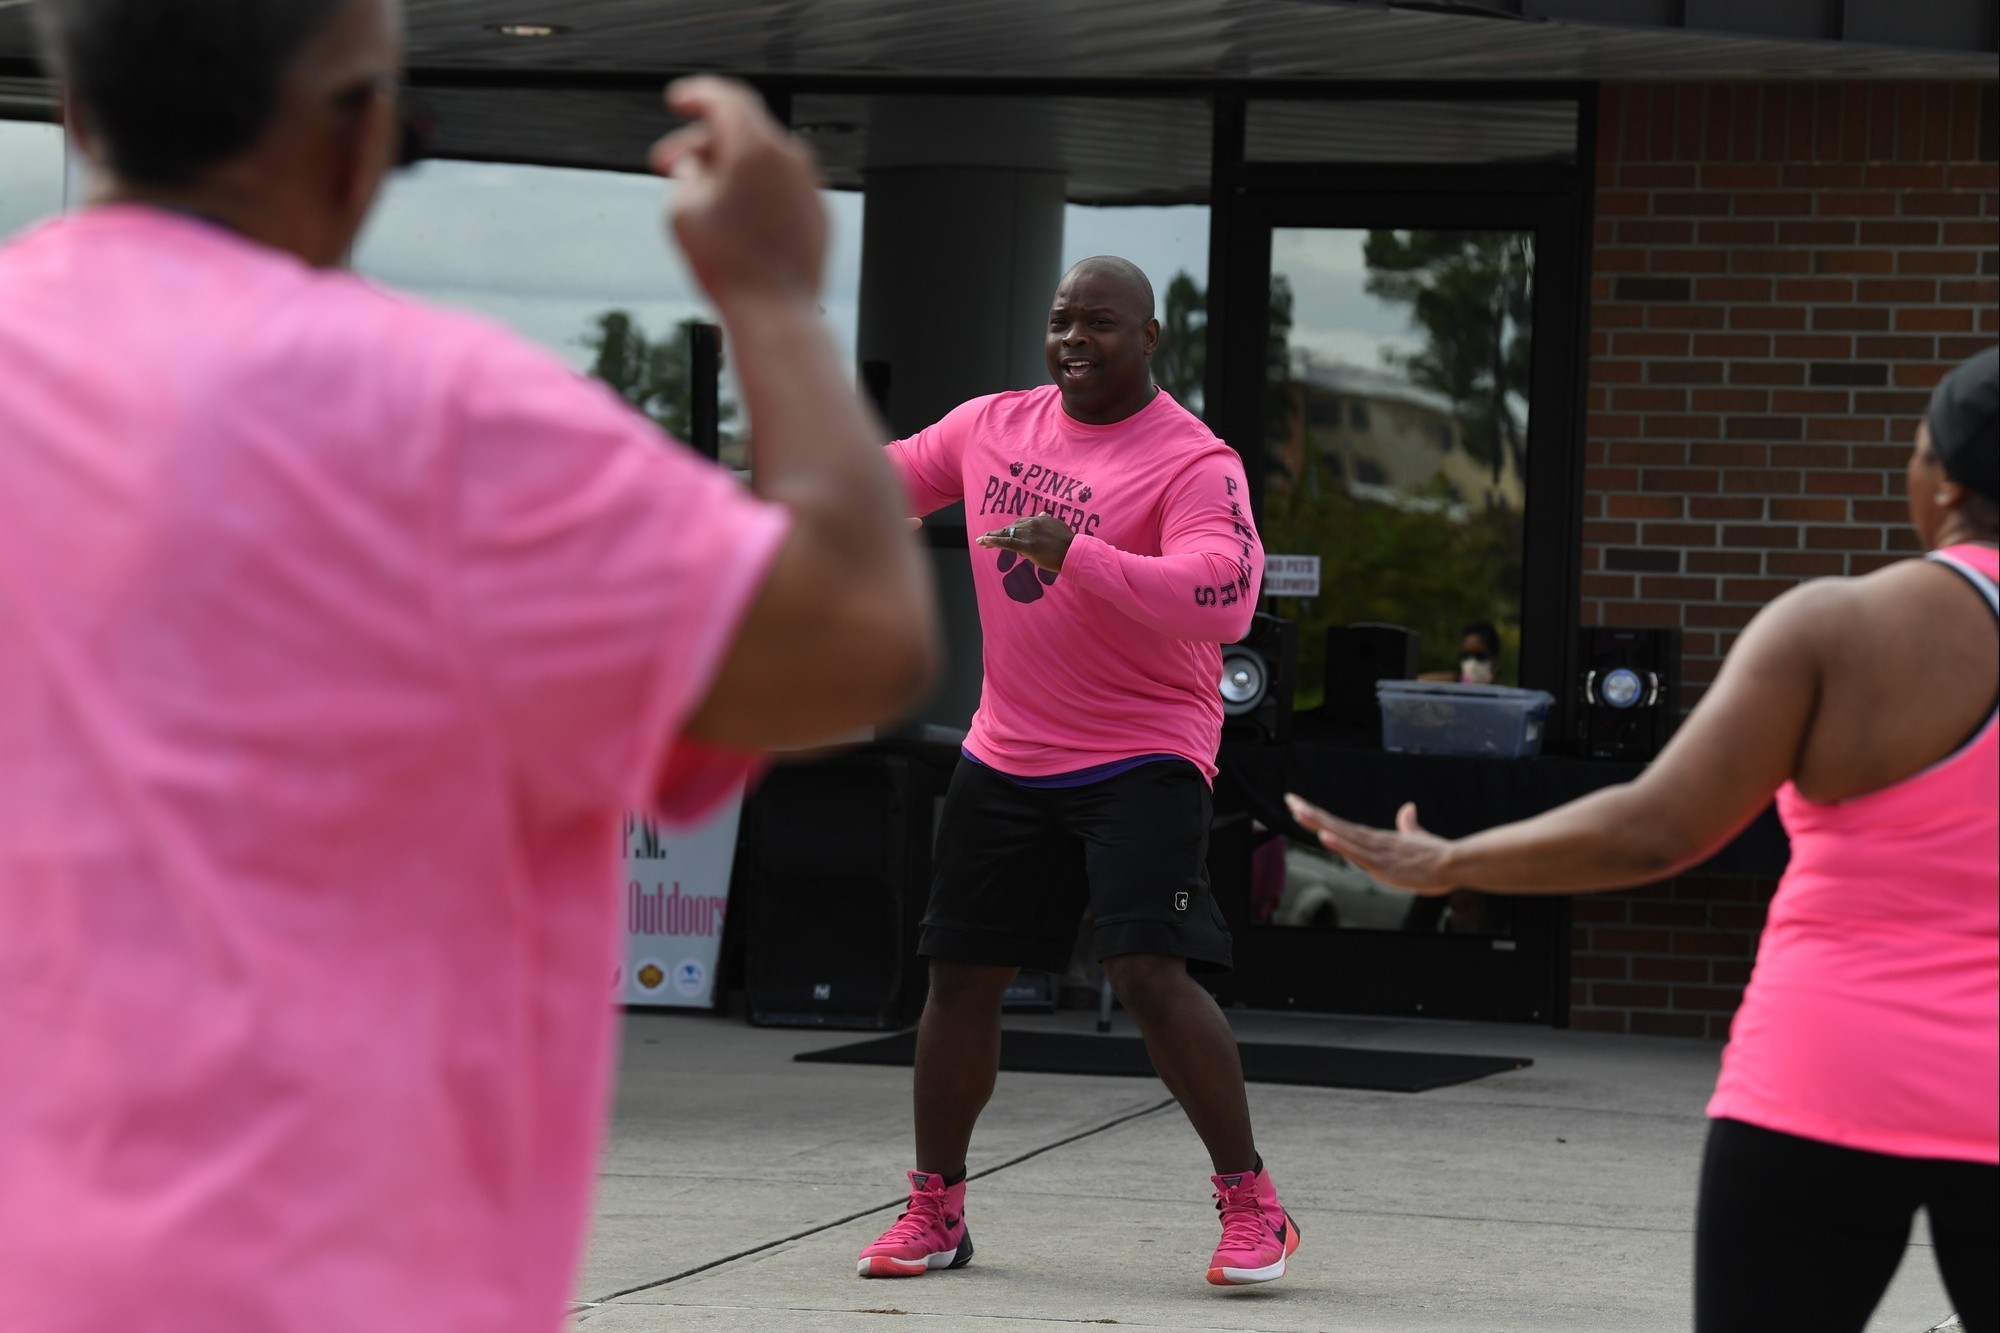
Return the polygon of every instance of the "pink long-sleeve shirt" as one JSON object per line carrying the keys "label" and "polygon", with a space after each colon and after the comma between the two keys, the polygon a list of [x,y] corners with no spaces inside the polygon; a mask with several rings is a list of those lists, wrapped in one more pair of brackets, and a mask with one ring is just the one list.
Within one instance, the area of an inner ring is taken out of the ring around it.
{"label": "pink long-sleeve shirt", "polygon": [[970,549],[984,640],[982,695],[965,747],[975,759],[1011,776],[1044,777],[1162,753],[1187,759],[1212,779],[1220,733],[1220,645],[1242,638],[1250,624],[1263,563],[1240,457],[1162,390],[1134,416],[1110,425],[1086,425],[1067,416],[1054,385],[974,399],[888,451],[918,515],[963,499],[971,537],[1033,514],[1049,513],[1076,531],[1060,574],[1044,572],[1011,552]]}

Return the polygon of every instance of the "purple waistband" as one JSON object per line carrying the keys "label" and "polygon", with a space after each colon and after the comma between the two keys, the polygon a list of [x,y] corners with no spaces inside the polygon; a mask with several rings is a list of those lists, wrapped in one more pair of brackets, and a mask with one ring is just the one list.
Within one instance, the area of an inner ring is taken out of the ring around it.
{"label": "purple waistband", "polygon": [[1064,773],[1030,777],[1009,774],[984,763],[969,751],[962,748],[964,758],[1021,786],[1036,789],[1058,789],[1079,787],[1113,778],[1148,764],[1170,761],[1187,762],[1178,755],[1162,753],[1142,755]]}

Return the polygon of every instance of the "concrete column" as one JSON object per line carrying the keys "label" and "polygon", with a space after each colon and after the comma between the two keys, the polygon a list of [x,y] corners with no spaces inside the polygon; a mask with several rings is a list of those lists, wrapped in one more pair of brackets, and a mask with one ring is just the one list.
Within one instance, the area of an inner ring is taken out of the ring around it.
{"label": "concrete column", "polygon": [[[898,437],[920,431],[969,398],[1048,382],[1042,341],[1048,305],[1061,270],[1066,179],[1050,110],[1033,99],[884,97],[871,104],[856,355],[864,367],[875,361],[888,366],[887,423]],[[967,549],[942,542],[932,547],[948,650],[947,676],[913,721],[960,728],[967,725],[980,697],[981,641]],[[944,538],[964,522],[955,510],[934,519],[933,538]]]}
{"label": "concrete column", "polygon": [[970,397],[1047,382],[1042,334],[1048,305],[1061,269],[1066,175],[1060,171],[984,166],[906,165],[867,171],[857,348],[861,362],[880,361],[889,365],[889,423],[899,436],[921,429]]}

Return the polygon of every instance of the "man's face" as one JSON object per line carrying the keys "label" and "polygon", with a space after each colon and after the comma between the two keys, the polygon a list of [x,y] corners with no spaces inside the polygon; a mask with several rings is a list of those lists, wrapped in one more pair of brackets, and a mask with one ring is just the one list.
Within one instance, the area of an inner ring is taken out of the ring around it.
{"label": "man's face", "polygon": [[1068,415],[1079,420],[1104,424],[1140,407],[1150,382],[1150,359],[1158,339],[1158,321],[1147,318],[1129,284],[1112,274],[1086,269],[1067,276],[1056,293],[1049,316],[1045,347],[1049,374],[1061,392]]}

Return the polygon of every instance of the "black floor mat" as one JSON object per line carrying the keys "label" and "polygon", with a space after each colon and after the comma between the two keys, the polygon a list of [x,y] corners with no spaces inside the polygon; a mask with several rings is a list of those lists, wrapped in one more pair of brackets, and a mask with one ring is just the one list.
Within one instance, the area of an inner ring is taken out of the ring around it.
{"label": "black floor mat", "polygon": [[[1419,1092],[1530,1066],[1528,1058],[1246,1042],[1239,1045],[1245,1077],[1250,1082],[1408,1092]],[[1138,1038],[1011,1030],[1003,1032],[1000,1067],[1007,1071],[1118,1076],[1152,1077],[1155,1073],[1142,1043]],[[915,1032],[910,1032],[797,1055],[794,1059],[805,1062],[908,1066],[914,1062]]]}

